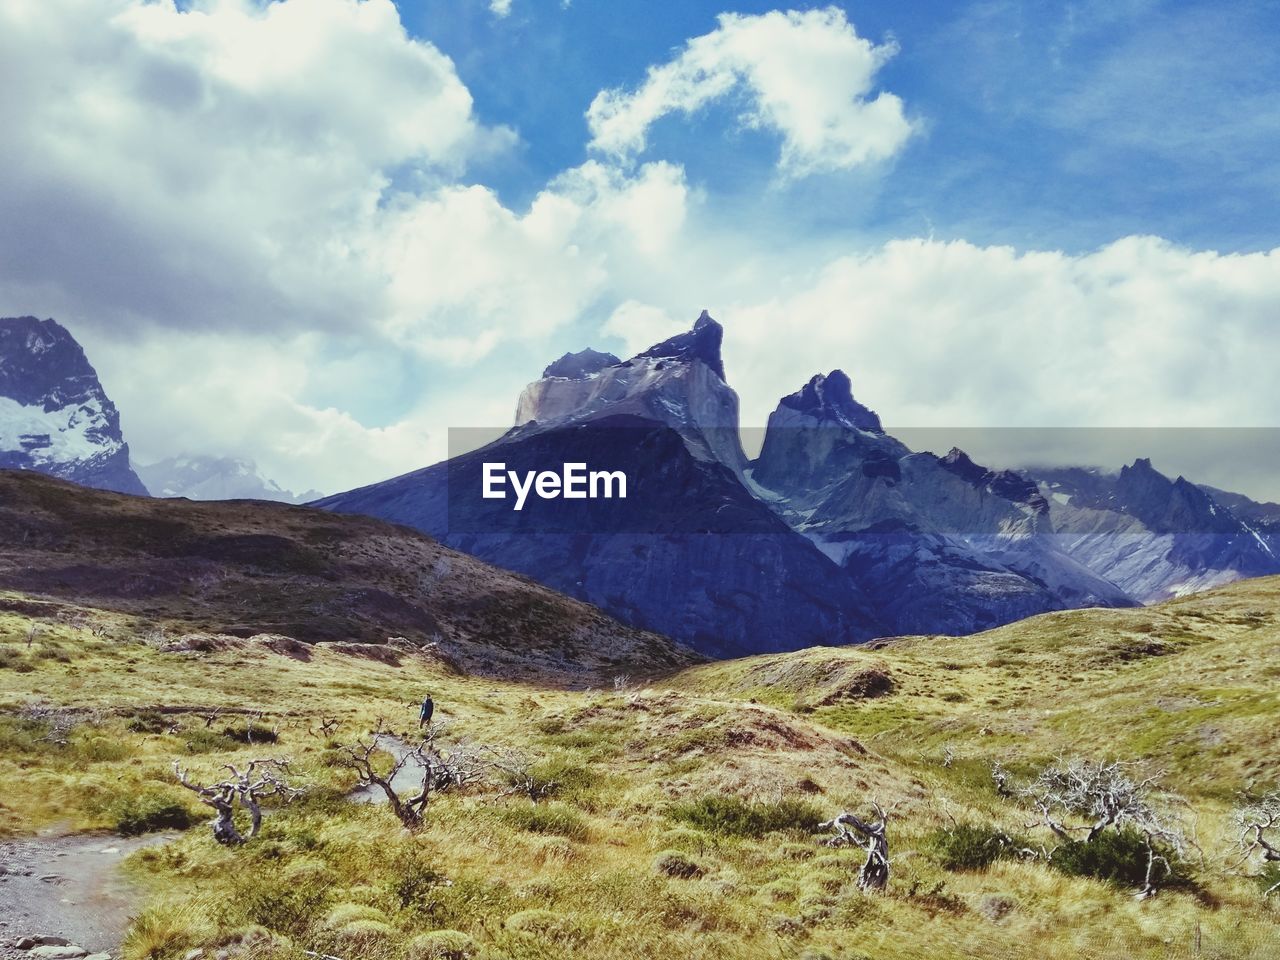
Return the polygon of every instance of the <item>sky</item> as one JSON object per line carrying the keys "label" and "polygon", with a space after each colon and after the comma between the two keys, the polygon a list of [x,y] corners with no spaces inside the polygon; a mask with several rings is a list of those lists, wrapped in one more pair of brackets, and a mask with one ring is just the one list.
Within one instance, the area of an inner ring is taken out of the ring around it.
{"label": "sky", "polygon": [[[0,314],[56,317],[80,339],[117,406],[136,460],[144,463],[185,452],[250,457],[284,487],[334,492],[421,467],[445,455],[448,428],[509,424],[520,389],[556,356],[590,346],[627,355],[690,325],[704,307],[726,326],[725,365],[750,428],[815,373],[841,367],[889,427],[1280,427],[1276,370],[1280,291],[1280,4],[1120,0],[795,4],[642,0],[4,0],[0,19]],[[1280,480],[1256,463],[1236,487],[1280,497]],[[1220,463],[1207,481],[1230,486],[1231,470]]]}

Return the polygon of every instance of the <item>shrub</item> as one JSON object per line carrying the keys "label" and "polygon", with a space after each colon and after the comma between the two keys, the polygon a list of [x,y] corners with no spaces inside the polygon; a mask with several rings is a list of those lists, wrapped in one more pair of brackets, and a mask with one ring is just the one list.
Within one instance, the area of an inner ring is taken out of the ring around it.
{"label": "shrub", "polygon": [[553,941],[575,940],[578,933],[571,919],[563,915],[550,910],[534,908],[516,913],[508,917],[504,924],[505,929],[513,933]]}
{"label": "shrub", "polygon": [[455,930],[441,929],[418,935],[409,942],[405,955],[407,960],[469,960],[479,952],[479,944],[468,934]]}
{"label": "shrub", "polygon": [[126,726],[131,732],[144,733],[163,733],[169,728],[164,716],[156,711],[141,711],[130,718]]}
{"label": "shrub", "polygon": [[998,860],[1015,858],[1017,850],[1029,846],[1029,842],[1012,836],[989,825],[960,824],[952,828],[934,831],[926,837],[925,845],[934,855],[944,869],[955,871],[984,869]]}
{"label": "shrub", "polygon": [[682,879],[693,879],[704,875],[706,871],[704,867],[688,855],[676,850],[665,850],[657,855],[653,862],[654,871],[670,877]]}
{"label": "shrub", "polygon": [[675,805],[669,812],[672,818],[708,832],[744,837],[761,837],[769,833],[785,830],[795,830],[812,833],[824,819],[823,812],[809,801],[788,798],[776,801],[760,802],[747,801],[735,796],[708,795],[695,800]]}
{"label": "shrub", "polygon": [[196,754],[230,751],[237,748],[237,742],[223,734],[213,730],[201,727],[182,733],[188,752]]}
{"label": "shrub", "polygon": [[340,903],[331,909],[327,915],[324,923],[325,929],[340,930],[354,921],[371,920],[384,922],[388,919],[383,912],[374,907],[355,903]]}
{"label": "shrub", "polygon": [[532,832],[557,835],[580,841],[586,840],[589,836],[589,828],[583,817],[576,811],[561,804],[552,803],[541,805],[521,805],[507,808],[502,814],[503,819],[510,825]]}
{"label": "shrub", "polygon": [[112,762],[122,760],[129,756],[131,752],[127,744],[118,739],[101,736],[94,736],[77,742],[75,752],[89,762]]}
{"label": "shrub", "polygon": [[333,936],[336,948],[360,955],[387,945],[398,935],[397,930],[388,923],[372,919],[360,919],[351,921],[340,928]]}
{"label": "shrub", "polygon": [[227,727],[221,732],[224,737],[239,744],[257,744],[276,743],[279,739],[278,734],[274,729],[258,724],[248,722],[242,727]]}
{"label": "shrub", "polygon": [[131,836],[166,830],[185,830],[200,822],[200,817],[184,804],[161,793],[144,793],[125,797],[116,803],[112,811],[115,830],[122,835]]}
{"label": "shrub", "polygon": [[[1094,878],[1122,886],[1143,886],[1148,864],[1148,850],[1145,835],[1131,826],[1117,830],[1108,830],[1101,833],[1091,841],[1075,840],[1063,843],[1053,851],[1050,862],[1052,867],[1068,875]],[[1156,878],[1158,886],[1173,886],[1188,883],[1186,867],[1173,850],[1156,843],[1156,852],[1169,860],[1170,872],[1163,880],[1158,872]]]}

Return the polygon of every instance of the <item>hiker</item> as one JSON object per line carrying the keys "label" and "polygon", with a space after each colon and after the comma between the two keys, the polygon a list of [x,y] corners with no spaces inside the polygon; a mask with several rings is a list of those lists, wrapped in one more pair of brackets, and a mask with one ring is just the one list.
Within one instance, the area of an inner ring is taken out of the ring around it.
{"label": "hiker", "polygon": [[429,693],[423,701],[421,705],[419,720],[420,722],[420,727],[426,727],[430,722],[432,718],[434,710],[434,701]]}

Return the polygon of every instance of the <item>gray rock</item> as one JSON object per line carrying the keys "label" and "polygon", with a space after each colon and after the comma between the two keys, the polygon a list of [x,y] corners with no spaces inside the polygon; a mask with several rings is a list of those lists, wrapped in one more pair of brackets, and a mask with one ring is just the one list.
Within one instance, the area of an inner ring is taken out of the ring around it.
{"label": "gray rock", "polygon": [[83,947],[72,944],[66,945],[54,945],[38,946],[29,951],[28,956],[42,960],[80,960],[88,955],[88,951]]}

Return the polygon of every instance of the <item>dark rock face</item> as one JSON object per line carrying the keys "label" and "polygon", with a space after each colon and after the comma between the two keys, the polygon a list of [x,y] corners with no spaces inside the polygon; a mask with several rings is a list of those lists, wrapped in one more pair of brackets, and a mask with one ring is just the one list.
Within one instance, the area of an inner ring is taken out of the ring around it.
{"label": "dark rock face", "polygon": [[129,451],[121,433],[118,411],[104,391],[82,348],[67,330],[54,321],[23,317],[0,319],[0,467],[35,470],[88,486],[141,495],[148,492],[129,465]]}
{"label": "dark rock face", "polygon": [[879,434],[884,432],[879,418],[873,411],[853,399],[850,379],[843,371],[836,369],[826,376],[816,375],[799,391],[781,399],[780,404],[812,417],[821,422],[833,422],[857,429]]}
{"label": "dark rock face", "polygon": [[606,367],[620,363],[620,359],[611,353],[600,352],[589,348],[576,353],[566,353],[544,369],[542,376],[548,378],[582,379],[598,372]]}
{"label": "dark rock face", "polygon": [[658,358],[689,361],[700,360],[716,373],[722,381],[726,378],[721,355],[723,327],[712,318],[707,311],[703,310],[691,330],[662,342],[637,355],[639,357]]}
{"label": "dark rock face", "polygon": [[953,447],[946,455],[938,460],[940,466],[964,480],[975,488],[988,490],[994,495],[1011,502],[1025,504],[1041,514],[1048,513],[1048,505],[1034,481],[1012,470],[995,471],[976,464],[965,452]]}

